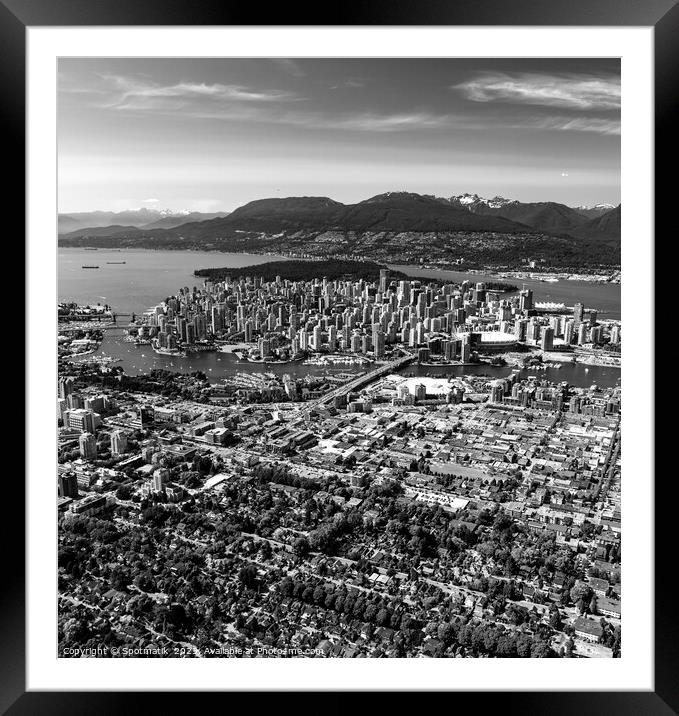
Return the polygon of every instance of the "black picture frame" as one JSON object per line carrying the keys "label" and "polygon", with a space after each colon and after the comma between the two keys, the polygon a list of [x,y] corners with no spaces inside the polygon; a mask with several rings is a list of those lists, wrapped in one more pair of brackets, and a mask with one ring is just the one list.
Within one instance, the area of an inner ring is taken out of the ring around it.
{"label": "black picture frame", "polygon": [[[228,4],[221,0],[0,0],[0,84],[3,102],[2,120],[6,165],[5,205],[17,221],[16,230],[5,235],[14,241],[26,230],[20,206],[25,202],[26,28],[35,26],[170,25],[342,25],[649,26],[654,27],[655,58],[656,232],[675,229],[670,219],[676,203],[672,172],[678,144],[675,120],[679,106],[679,0],[485,0],[424,0],[418,4],[395,0],[373,0],[369,6],[350,3],[328,7],[310,17],[301,4],[297,8],[281,3],[265,10],[249,4]],[[655,491],[655,690],[646,692],[607,692],[455,693],[454,709],[495,707],[507,713],[594,714],[635,714],[662,715],[679,714],[679,633],[672,590],[660,580],[672,573],[674,540],[668,535],[677,494],[676,479],[670,472],[670,479]],[[164,695],[157,693],[89,693],[85,682],[82,692],[26,692],[25,599],[26,593],[24,555],[17,545],[25,514],[19,503],[24,493],[17,488],[5,509],[18,517],[18,525],[2,520],[5,533],[4,574],[0,620],[3,647],[0,668],[0,712],[15,716],[27,714],[158,712]],[[328,700],[319,695],[323,711],[346,710],[350,699],[352,708],[375,708],[371,695],[345,693]],[[262,693],[255,697],[255,710],[299,708],[298,695]],[[197,693],[171,693],[172,708],[193,708]],[[422,694],[399,694],[399,701],[404,707],[421,708]]]}

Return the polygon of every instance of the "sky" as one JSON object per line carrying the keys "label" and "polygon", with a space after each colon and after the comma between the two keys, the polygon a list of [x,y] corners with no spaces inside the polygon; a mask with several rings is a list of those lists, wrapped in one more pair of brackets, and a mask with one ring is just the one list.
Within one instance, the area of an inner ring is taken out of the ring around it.
{"label": "sky", "polygon": [[257,198],[293,196],[325,196],[351,204],[387,191],[407,191],[446,197],[467,192],[527,201],[556,201],[573,206],[620,202],[620,65],[617,59],[451,59],[113,58],[71,58],[58,60],[58,157],[59,211],[64,212],[147,208],[200,211],[228,211]]}

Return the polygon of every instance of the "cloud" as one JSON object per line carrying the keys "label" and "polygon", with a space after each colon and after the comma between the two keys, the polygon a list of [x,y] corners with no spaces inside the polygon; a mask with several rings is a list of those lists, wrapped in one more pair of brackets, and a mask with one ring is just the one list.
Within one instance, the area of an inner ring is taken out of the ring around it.
{"label": "cloud", "polygon": [[357,78],[348,78],[331,86],[330,85],[329,89],[334,90],[338,89],[351,88],[361,88],[366,86],[366,82],[364,80]]}
{"label": "cloud", "polygon": [[454,118],[449,115],[439,115],[423,112],[415,113],[378,114],[368,113],[329,117],[310,116],[306,115],[288,116],[287,120],[313,128],[320,129],[334,129],[356,131],[391,132],[415,129],[428,129],[450,126],[455,122]]}
{"label": "cloud", "polygon": [[460,91],[467,99],[476,102],[501,102],[536,105],[582,110],[620,110],[621,92],[619,77],[572,74],[506,73],[487,73],[451,88]]}
{"label": "cloud", "polygon": [[515,125],[516,128],[531,128],[547,130],[568,131],[597,133],[604,135],[621,135],[621,125],[619,120],[607,119],[595,117],[570,117],[554,116],[548,117],[534,118]]}
{"label": "cloud", "polygon": [[216,105],[223,103],[265,103],[294,101],[302,98],[290,92],[273,89],[269,90],[256,90],[240,85],[230,85],[218,83],[209,83],[183,82],[167,85],[158,84],[145,79],[111,75],[107,75],[102,77],[110,86],[107,100],[99,104],[100,107],[121,110],[159,111]]}
{"label": "cloud", "polygon": [[273,58],[273,62],[279,66],[286,73],[295,77],[305,77],[306,73],[295,60],[288,58]]}
{"label": "cloud", "polygon": [[[620,134],[619,119],[581,116],[517,116],[516,113],[482,117],[477,113],[455,113],[435,112],[422,108],[397,112],[362,111],[328,112],[300,109],[305,98],[295,93],[273,89],[254,89],[245,86],[215,83],[181,82],[170,84],[159,84],[141,76],[130,77],[115,75],[103,76],[109,90],[105,100],[93,98],[92,102],[100,109],[223,122],[245,122],[283,125],[317,131],[371,132],[376,133],[446,130],[527,129],[591,132],[608,135]],[[345,83],[359,81],[348,78]]]}
{"label": "cloud", "polygon": [[142,203],[147,204],[153,204],[158,203],[161,201],[159,199],[155,198],[150,198],[142,200]]}

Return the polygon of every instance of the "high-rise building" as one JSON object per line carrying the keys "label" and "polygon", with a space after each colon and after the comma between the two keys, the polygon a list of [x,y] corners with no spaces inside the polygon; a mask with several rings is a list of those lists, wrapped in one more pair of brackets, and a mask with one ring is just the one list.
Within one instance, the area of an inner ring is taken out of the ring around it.
{"label": "high-rise building", "polygon": [[382,295],[386,292],[388,283],[389,275],[389,269],[380,269],[379,276],[379,290]]}
{"label": "high-rise building", "polygon": [[523,289],[519,295],[519,309],[522,311],[527,311],[533,309],[533,293],[531,289]]}
{"label": "high-rise building", "polygon": [[73,377],[60,377],[58,383],[58,392],[59,398],[66,399],[73,391],[75,382]]}
{"label": "high-rise building", "polygon": [[417,401],[422,401],[426,399],[426,386],[423,384],[417,384],[414,388],[414,396]]}
{"label": "high-rise building", "polygon": [[546,326],[542,332],[541,345],[541,349],[544,351],[549,351],[553,350],[554,330],[551,326]]}
{"label": "high-rise building", "polygon": [[124,432],[120,430],[117,430],[111,433],[111,453],[115,455],[119,455],[124,453],[127,449],[127,437]]}
{"label": "high-rise building", "polygon": [[79,449],[81,457],[85,459],[95,459],[97,456],[97,445],[95,436],[92,433],[86,432],[79,436]]}
{"label": "high-rise building", "polygon": [[95,417],[93,411],[80,408],[78,409],[70,410],[68,418],[69,424],[68,426],[86,433],[93,433],[95,429]]}
{"label": "high-rise building", "polygon": [[374,328],[372,341],[375,358],[380,359],[384,357],[385,353],[385,336],[381,329],[377,328]]}
{"label": "high-rise building", "polygon": [[68,471],[58,475],[58,493],[60,497],[65,497],[76,498],[79,496],[78,489],[78,483],[76,473]]}
{"label": "high-rise building", "polygon": [[169,471],[164,468],[160,468],[153,471],[152,484],[153,491],[158,492],[164,491],[164,487],[169,481]]}
{"label": "high-rise building", "polygon": [[469,334],[464,333],[461,337],[461,362],[466,363],[470,362],[471,354],[471,345],[470,338]]}
{"label": "high-rise building", "polygon": [[574,323],[574,330],[578,330],[583,320],[584,312],[584,307],[582,303],[579,302],[574,305],[573,317]]}
{"label": "high-rise building", "polygon": [[504,386],[503,381],[497,380],[492,383],[491,387],[490,398],[490,402],[495,403],[502,403],[504,392]]}

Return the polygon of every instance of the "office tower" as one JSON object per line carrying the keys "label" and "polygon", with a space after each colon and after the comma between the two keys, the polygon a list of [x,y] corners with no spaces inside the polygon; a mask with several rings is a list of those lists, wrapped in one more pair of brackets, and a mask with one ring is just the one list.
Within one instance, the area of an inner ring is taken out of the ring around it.
{"label": "office tower", "polygon": [[587,343],[587,327],[585,323],[580,323],[578,330],[578,336],[577,343],[580,345]]}
{"label": "office tower", "polygon": [[426,386],[423,384],[417,384],[414,388],[414,396],[417,401],[421,401],[426,399]]}
{"label": "office tower", "polygon": [[589,325],[591,326],[595,326],[597,321],[597,311],[595,310],[591,310],[589,314]]}
{"label": "office tower", "polygon": [[111,433],[111,453],[115,455],[119,455],[124,453],[127,449],[127,438],[124,432],[120,430],[117,430]]}
{"label": "office tower", "polygon": [[97,445],[95,436],[92,433],[86,432],[79,436],[79,447],[80,455],[85,459],[95,459],[97,456]]}
{"label": "office tower", "polygon": [[568,319],[565,323],[564,330],[564,342],[568,345],[572,343],[574,332],[574,322],[572,319]]}
{"label": "office tower", "polygon": [[613,345],[621,342],[621,334],[620,325],[614,324],[611,330],[610,337],[610,341]]}

